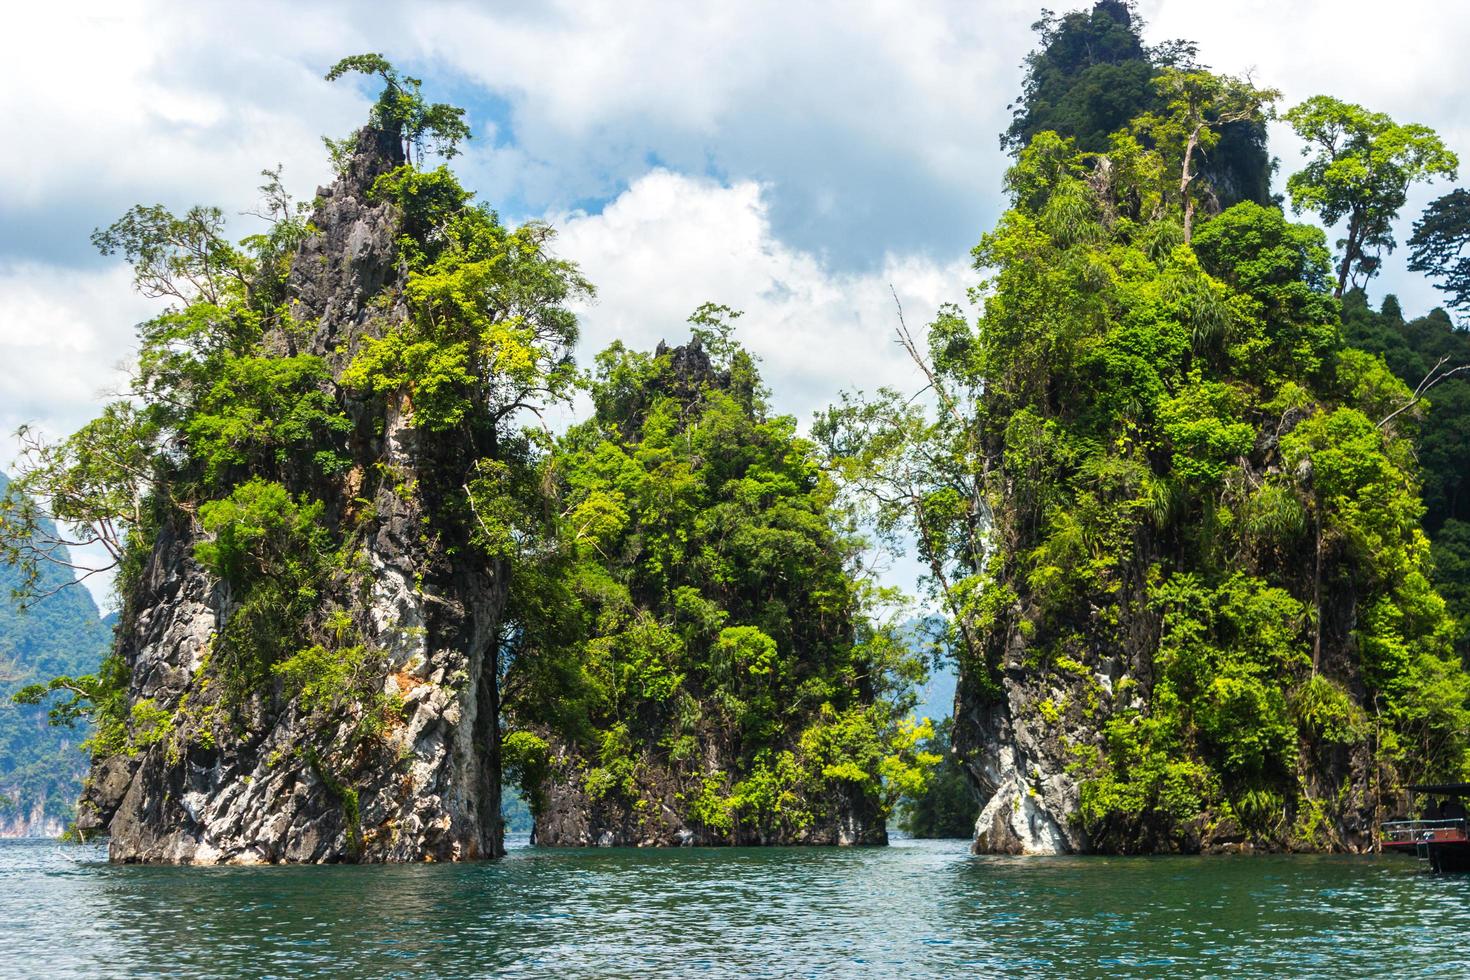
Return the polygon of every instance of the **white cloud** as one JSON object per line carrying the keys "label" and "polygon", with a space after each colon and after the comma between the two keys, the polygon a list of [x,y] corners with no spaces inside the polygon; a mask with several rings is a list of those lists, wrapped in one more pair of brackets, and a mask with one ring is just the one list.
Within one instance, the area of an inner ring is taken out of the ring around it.
{"label": "white cloud", "polygon": [[995,147],[1035,9],[1013,0],[988,6],[957,2],[847,4],[828,0],[798,4],[762,0],[749,4],[706,7],[645,2],[613,5],[555,3],[530,17],[456,3],[429,8],[414,16],[414,38],[425,55],[510,98],[519,154],[538,163],[528,171],[485,168],[485,185],[553,207],[617,192],[647,169],[650,158],[680,172],[769,182],[772,225],[785,241],[851,265],[873,265],[890,249],[954,253],[970,245],[994,207],[1002,160]]}
{"label": "white cloud", "polygon": [[774,407],[805,422],[843,389],[917,386],[915,369],[894,343],[897,315],[890,284],[902,301],[911,327],[926,322],[942,302],[964,302],[966,284],[974,279],[965,260],[938,263],[921,256],[887,255],[877,270],[864,273],[834,271],[817,256],[785,245],[773,235],[765,187],[748,180],[729,185],[660,170],[644,175],[599,214],[552,216],[561,231],[557,252],[578,262],[598,288],[598,298],[582,310],[581,362],[590,363],[593,354],[616,338],[638,349],[652,349],[661,339],[676,345],[688,338],[687,316],[703,301],[720,302],[746,312],[737,324],[737,337],[761,359],[762,374],[773,390]]}
{"label": "white cloud", "polygon": [[100,405],[127,383],[124,369],[136,352],[134,325],[152,315],[159,305],[132,290],[130,273],[122,264],[85,271],[33,263],[0,264],[0,432],[0,465],[13,458],[15,446],[10,434],[21,424],[32,424],[52,436],[66,435],[95,414]]}
{"label": "white cloud", "polygon": [[[137,201],[218,202],[233,211],[249,205],[259,168],[284,161],[292,186],[305,192],[326,174],[317,134],[344,132],[362,118],[366,102],[351,85],[327,85],[319,74],[341,54],[378,48],[428,80],[430,90],[469,104],[481,135],[462,162],[467,179],[491,202],[521,216],[614,197],[655,164],[683,173],[766,183],[771,226],[781,240],[846,268],[876,268],[891,250],[946,258],[963,253],[1000,207],[997,132],[1004,126],[1042,0],[874,0],[870,2],[754,0],[737,6],[555,0],[540,4],[446,0],[408,5],[340,0],[178,4],[152,0],[17,6],[0,41],[11,84],[0,89],[0,110],[19,137],[0,149],[0,255],[77,259],[88,231]],[[1470,6],[1406,0],[1389,12],[1364,0],[1244,0],[1228,9],[1187,0],[1141,0],[1150,38],[1195,37],[1206,61],[1226,71],[1251,68],[1294,100],[1321,89],[1434,126],[1470,153],[1470,131],[1457,102],[1470,77],[1457,45],[1470,31]],[[1298,158],[1283,142],[1276,149],[1289,171]],[[1426,190],[1406,208],[1406,223],[1430,195]]]}
{"label": "white cloud", "polygon": [[366,101],[352,87],[326,85],[319,76],[335,50],[364,43],[344,20],[276,9],[274,18],[234,17],[230,6],[218,4],[181,5],[135,0],[121,3],[25,4],[7,10],[6,30],[0,33],[0,61],[6,65],[8,83],[0,88],[0,112],[13,136],[0,151],[0,223],[0,249],[10,258],[46,256],[74,262],[89,254],[86,233],[113,220],[131,204],[161,202],[177,208],[206,202],[236,213],[256,204],[259,171],[281,162],[292,185],[308,191],[329,174],[319,134],[344,132],[363,121]]}
{"label": "white cloud", "polygon": [[[747,310],[740,336],[760,356],[778,408],[804,419],[842,387],[913,383],[912,370],[892,344],[894,283],[912,324],[923,322],[940,301],[961,299],[969,247],[1000,210],[1003,158],[996,146],[1042,0],[823,0],[713,5],[555,0],[539,4],[442,0],[409,5],[345,0],[171,3],[160,0],[83,0],[12,6],[0,37],[0,109],[10,134],[0,150],[0,426],[34,420],[59,433],[90,416],[132,345],[131,325],[149,312],[120,269],[87,257],[86,234],[136,202],[217,203],[232,213],[253,205],[259,169],[284,162],[289,186],[305,193],[327,176],[318,134],[344,134],[366,116],[361,89],[321,81],[323,69],[343,54],[379,49],[425,80],[432,94],[468,104],[480,135],[461,162],[467,183],[512,216],[549,213],[563,228],[560,250],[581,262],[601,293],[584,315],[583,361],[616,335],[639,347],[682,337],[688,312],[707,298]],[[1140,0],[1152,42],[1176,36],[1198,39],[1203,61],[1284,89],[1288,104],[1322,90],[1436,128],[1470,161],[1470,122],[1459,106],[1470,72],[1459,51],[1470,32],[1470,5],[1402,0],[1390,10],[1366,0],[1243,0],[1227,7],[1188,0]],[[1430,286],[1404,272],[1402,247],[1373,291],[1398,290],[1411,315],[1436,301]],[[1414,216],[1444,186],[1417,190],[1403,213],[1401,242]],[[1273,148],[1289,173],[1300,160],[1279,126]],[[573,213],[581,201],[610,199],[599,214]]]}

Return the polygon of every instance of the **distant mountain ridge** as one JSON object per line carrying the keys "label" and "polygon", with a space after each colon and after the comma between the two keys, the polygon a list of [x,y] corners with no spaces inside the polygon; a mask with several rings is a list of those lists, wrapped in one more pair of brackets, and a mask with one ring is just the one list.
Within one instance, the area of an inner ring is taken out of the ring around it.
{"label": "distant mountain ridge", "polygon": [[[111,641],[111,625],[102,619],[90,593],[82,586],[66,587],[22,610],[12,596],[22,577],[16,568],[0,564],[0,665],[6,668],[0,676],[0,837],[53,836],[61,833],[72,818],[88,760],[78,747],[88,733],[84,728],[56,728],[49,725],[45,707],[15,705],[10,698],[20,687],[56,676],[94,673]],[[66,583],[68,571],[56,565],[40,569],[42,592]],[[0,491],[9,483],[4,474],[0,474]]]}

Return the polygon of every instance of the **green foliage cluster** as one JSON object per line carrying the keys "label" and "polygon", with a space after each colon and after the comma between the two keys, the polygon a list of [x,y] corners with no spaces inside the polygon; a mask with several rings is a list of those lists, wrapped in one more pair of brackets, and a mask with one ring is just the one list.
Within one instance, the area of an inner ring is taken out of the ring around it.
{"label": "green foliage cluster", "polygon": [[848,569],[857,543],[843,533],[832,483],[789,417],[768,415],[754,363],[723,327],[731,311],[706,306],[697,314],[695,337],[688,346],[646,354],[615,344],[601,354],[591,391],[597,414],[561,439],[548,466],[559,496],[561,553],[538,591],[522,585],[514,658],[506,684],[507,711],[519,729],[506,736],[508,765],[519,773],[534,809],[546,774],[545,741],[532,732],[551,731],[586,760],[579,777],[589,796],[633,808],[669,773],[695,819],[722,837],[799,833],[849,797],[868,797],[876,810],[922,779],[929,761],[916,750],[918,735],[901,723],[902,695],[917,668],[892,633],[865,615],[866,594]]}
{"label": "green foliage cluster", "polygon": [[974,833],[977,810],[975,793],[952,746],[953,718],[947,718],[934,727],[934,734],[920,743],[921,750],[938,759],[924,789],[906,798],[899,814],[899,828],[916,838],[970,838]]}
{"label": "green foliage cluster", "polygon": [[1304,142],[1303,154],[1310,157],[1305,167],[1288,178],[1287,187],[1295,211],[1314,210],[1329,228],[1345,222],[1345,237],[1338,243],[1343,252],[1338,267],[1336,295],[1342,296],[1350,282],[1361,289],[1379,269],[1382,255],[1397,246],[1391,224],[1406,201],[1409,186],[1441,176],[1455,179],[1459,161],[1431,128],[1417,124],[1399,124],[1386,115],[1321,94],[1291,109],[1284,117]]}
{"label": "green foliage cluster", "polygon": [[229,589],[234,608],[214,640],[212,660],[238,694],[244,696],[258,688],[274,666],[308,641],[307,622],[320,604],[330,561],[328,532],[320,522],[323,504],[294,498],[282,484],[256,477],[235,487],[225,499],[205,501],[199,508],[199,524],[209,537],[195,545],[194,557]]}
{"label": "green foliage cluster", "polygon": [[[1017,154],[1042,132],[1054,132],[1073,141],[1078,150],[1094,153],[1109,151],[1115,135],[1141,120],[1170,118],[1169,103],[1177,98],[1178,90],[1168,78],[1214,79],[1195,63],[1197,48],[1192,42],[1170,41],[1150,48],[1142,42],[1143,22],[1132,0],[1097,0],[1091,8],[1058,15],[1046,10],[1034,27],[1040,43],[1022,63],[1026,70],[1021,95],[1012,103],[1013,121],[1001,138],[1002,147]],[[1263,120],[1246,117],[1223,121],[1213,139],[1201,171],[1224,207],[1244,200],[1265,204],[1271,201],[1270,181],[1274,166],[1266,151]]]}
{"label": "green foliage cluster", "polygon": [[[1058,178],[1044,204],[1009,212],[977,249],[977,264],[994,271],[982,319],[962,360],[936,350],[936,367],[986,378],[987,392],[977,422],[1002,462],[1000,477],[1039,483],[1039,500],[996,516],[1008,579],[1023,581],[1038,607],[1036,642],[1061,650],[1097,650],[1132,602],[1147,601],[1160,615],[1160,638],[1152,656],[1155,683],[1145,710],[1108,720],[1105,752],[1086,773],[1083,814],[1100,839],[1125,847],[1159,833],[1176,836],[1200,812],[1220,812],[1257,793],[1294,802],[1305,793],[1296,776],[1298,748],[1313,736],[1289,710],[1291,699],[1325,673],[1340,685],[1361,677],[1370,692],[1348,715],[1371,709],[1387,732],[1374,748],[1413,774],[1459,775],[1466,765],[1467,678],[1449,649],[1449,616],[1428,583],[1429,563],[1411,444],[1404,429],[1378,424],[1410,395],[1380,360],[1338,351],[1334,310],[1322,289],[1327,263],[1319,232],[1288,224],[1276,210],[1242,203],[1201,227],[1191,247],[1150,253],[1148,228],[1123,220],[1082,230],[1056,226],[1051,209],[1078,192],[1070,175]],[[1046,455],[1014,450],[1018,424],[1050,426]],[[1350,637],[1338,626],[1344,601],[1359,609]],[[1022,175],[1038,166],[1035,143],[1017,162]],[[1334,730],[1367,731],[1339,719]]]}
{"label": "green foliage cluster", "polygon": [[[335,81],[349,74],[357,73],[380,79],[384,85],[371,111],[370,124],[378,129],[399,134],[403,142],[406,159],[411,163],[417,159],[421,164],[426,144],[431,146],[434,152],[447,159],[457,155],[459,143],[471,137],[471,131],[464,119],[465,112],[462,108],[444,103],[428,103],[422,96],[422,80],[402,75],[381,54],[369,53],[342,58],[326,74],[326,80]],[[352,149],[351,143],[344,146],[328,140],[328,147],[339,152]]]}
{"label": "green foliage cluster", "polygon": [[[1425,509],[1422,526],[1431,539],[1434,584],[1459,622],[1459,650],[1470,654],[1470,377],[1463,373],[1448,377],[1430,390],[1419,414],[1410,421],[1417,428],[1415,447]],[[1440,365],[1470,365],[1470,332],[1456,325],[1442,309],[1407,321],[1395,296],[1385,297],[1378,312],[1370,308],[1362,291],[1352,290],[1343,299],[1343,331],[1345,342],[1381,357],[1397,379],[1410,388],[1419,385]]]}
{"label": "green foliage cluster", "polygon": [[478,430],[493,436],[514,414],[567,397],[576,374],[569,354],[577,336],[576,320],[564,303],[592,291],[573,265],[546,252],[554,233],[547,226],[532,223],[513,230],[504,227],[490,208],[470,204],[470,197],[446,168],[425,172],[406,165],[377,178],[373,196],[395,201],[402,207],[404,232],[398,243],[410,270],[402,291],[410,309],[410,320],[365,340],[339,379],[344,386],[376,394],[403,393],[411,406],[413,425],[429,431]]}

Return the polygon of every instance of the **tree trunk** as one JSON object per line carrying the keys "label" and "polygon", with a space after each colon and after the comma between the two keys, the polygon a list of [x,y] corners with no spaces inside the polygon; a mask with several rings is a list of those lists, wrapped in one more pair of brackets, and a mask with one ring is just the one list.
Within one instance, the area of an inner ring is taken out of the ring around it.
{"label": "tree trunk", "polygon": [[1199,127],[1197,126],[1190,134],[1186,145],[1181,172],[1180,191],[1184,217],[1184,236],[1186,244],[1192,241],[1192,230],[1195,208],[1190,188],[1195,176],[1191,173],[1192,157],[1198,145]]}
{"label": "tree trunk", "polygon": [[1338,278],[1334,296],[1339,299],[1343,296],[1350,274],[1352,264],[1361,252],[1361,244],[1360,240],[1362,220],[1357,216],[1353,216],[1349,222],[1348,233],[1344,243],[1344,254],[1338,269]]}

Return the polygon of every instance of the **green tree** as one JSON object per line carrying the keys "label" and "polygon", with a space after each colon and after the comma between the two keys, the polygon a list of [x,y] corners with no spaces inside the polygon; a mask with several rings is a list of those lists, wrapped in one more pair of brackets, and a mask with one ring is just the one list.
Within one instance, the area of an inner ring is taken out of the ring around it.
{"label": "green tree", "polygon": [[[20,450],[15,463],[16,476],[0,493],[0,561],[15,567],[21,577],[14,584],[18,598],[25,601],[41,598],[93,576],[114,570],[123,562],[131,535],[144,524],[159,475],[155,455],[159,450],[159,429],[146,412],[140,412],[129,402],[114,402],[72,436],[51,442],[26,425],[19,430]],[[85,561],[73,557],[71,548],[98,549],[107,557]],[[48,565],[68,572],[59,578],[42,570]]]}
{"label": "green tree", "polygon": [[1335,295],[1341,297],[1350,281],[1361,288],[1378,270],[1382,255],[1395,247],[1392,223],[1405,202],[1410,185],[1440,177],[1455,178],[1459,160],[1427,126],[1395,123],[1389,116],[1320,94],[1289,110],[1284,117],[1304,142],[1303,155],[1311,157],[1304,169],[1287,178],[1294,211],[1313,210],[1329,228],[1346,221],[1345,237],[1338,242],[1340,250]]}
{"label": "green tree", "polygon": [[380,78],[384,87],[372,109],[371,124],[378,129],[398,134],[402,140],[405,160],[421,164],[426,144],[442,157],[447,159],[457,155],[459,143],[470,138],[472,132],[464,119],[465,109],[445,103],[429,103],[422,96],[420,79],[401,75],[381,54],[369,53],[342,58],[326,73],[325,80],[334,81],[350,73],[359,73]]}
{"label": "green tree", "polygon": [[1442,309],[1411,320],[1405,318],[1395,296],[1386,296],[1378,311],[1372,309],[1359,289],[1344,296],[1342,314],[1344,341],[1380,357],[1404,387],[1424,385],[1432,376],[1444,379],[1422,400],[1397,418],[1413,424],[1424,506],[1423,528],[1433,542],[1434,581],[1460,624],[1459,642],[1462,653],[1470,650],[1470,564],[1464,560],[1464,528],[1470,525],[1470,379],[1465,372],[1454,373],[1446,366],[1470,364],[1470,332],[1457,328]]}
{"label": "green tree", "polygon": [[511,230],[503,225],[492,209],[471,202],[471,197],[444,166],[427,172],[406,164],[376,179],[373,195],[399,202],[409,234],[402,241],[409,272],[404,291],[411,317],[379,337],[367,337],[340,378],[346,387],[376,394],[401,393],[409,397],[414,425],[436,432],[483,425],[490,431],[510,432],[516,416],[567,396],[577,378],[571,354],[577,335],[576,319],[565,303],[593,292],[574,264],[551,255],[554,230],[536,221]]}
{"label": "green tree", "polygon": [[[1147,137],[1179,173],[1178,198],[1182,202],[1184,241],[1191,241],[1200,192],[1201,163],[1218,145],[1227,126],[1237,123],[1263,124],[1270,115],[1272,103],[1281,96],[1277,90],[1256,88],[1248,79],[1236,79],[1204,71],[1164,68],[1155,76],[1153,84],[1163,104],[1160,110],[1143,115],[1133,123],[1134,130]],[[1213,197],[1213,190],[1206,188],[1206,193]]]}
{"label": "green tree", "polygon": [[1409,270],[1424,273],[1438,280],[1436,286],[1448,295],[1447,306],[1462,311],[1470,310],[1470,255],[1464,254],[1470,243],[1470,191],[1457,189],[1431,203],[1416,223],[1409,243],[1411,247]]}

